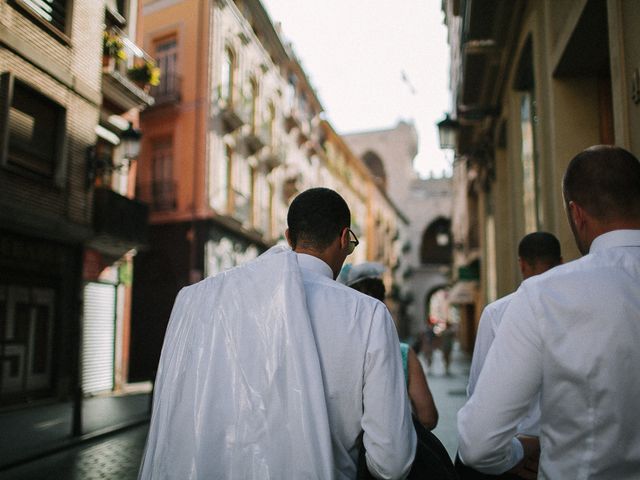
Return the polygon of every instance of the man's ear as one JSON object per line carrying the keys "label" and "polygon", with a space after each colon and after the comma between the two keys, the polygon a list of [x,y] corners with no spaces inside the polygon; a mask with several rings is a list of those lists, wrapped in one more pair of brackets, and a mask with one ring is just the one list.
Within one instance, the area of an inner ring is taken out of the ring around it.
{"label": "man's ear", "polygon": [[350,235],[347,227],[343,227],[340,237],[340,248],[343,249],[347,248],[349,244],[350,240]]}
{"label": "man's ear", "polygon": [[285,231],[285,237],[289,245],[293,250],[294,246],[292,244],[289,234],[289,230],[288,227]]}
{"label": "man's ear", "polygon": [[518,257],[518,262],[520,271],[523,278],[526,279],[527,277],[527,270],[528,266],[527,262],[520,257]]}
{"label": "man's ear", "polygon": [[579,205],[573,201],[569,201],[569,213],[574,224],[577,229],[580,230],[582,229],[586,219],[586,213],[584,209]]}

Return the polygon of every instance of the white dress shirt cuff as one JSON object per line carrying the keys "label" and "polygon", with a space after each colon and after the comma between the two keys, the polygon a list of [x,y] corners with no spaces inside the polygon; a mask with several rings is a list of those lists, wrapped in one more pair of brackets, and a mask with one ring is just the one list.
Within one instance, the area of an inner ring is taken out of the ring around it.
{"label": "white dress shirt cuff", "polygon": [[509,460],[509,464],[504,472],[510,469],[517,465],[524,457],[524,449],[521,443],[518,439],[514,437],[511,442],[511,456]]}

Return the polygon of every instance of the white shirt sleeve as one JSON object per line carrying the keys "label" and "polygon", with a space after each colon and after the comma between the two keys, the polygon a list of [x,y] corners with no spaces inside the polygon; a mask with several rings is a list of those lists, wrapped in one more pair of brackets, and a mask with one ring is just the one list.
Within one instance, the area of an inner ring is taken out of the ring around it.
{"label": "white shirt sleeve", "polygon": [[381,303],[375,310],[366,354],[363,391],[363,415],[361,424],[364,432],[363,441],[366,451],[366,460],[369,471],[377,478],[386,479],[404,478],[408,474],[415,456],[416,436],[411,417],[411,413],[402,365],[399,343],[394,323],[387,309]]}
{"label": "white shirt sleeve", "polygon": [[470,369],[467,391],[467,396],[471,397],[483,366],[487,355],[495,337],[494,320],[495,310],[490,303],[483,311],[480,319],[474,347],[472,361]]}
{"label": "white shirt sleeve", "polygon": [[517,464],[523,458],[523,452],[520,444],[515,438],[518,423],[527,411],[532,399],[540,389],[542,374],[541,337],[539,324],[534,316],[525,290],[521,287],[511,301],[501,320],[494,342],[487,356],[473,395],[458,413],[459,455],[464,463],[483,473],[496,474],[503,473]]}

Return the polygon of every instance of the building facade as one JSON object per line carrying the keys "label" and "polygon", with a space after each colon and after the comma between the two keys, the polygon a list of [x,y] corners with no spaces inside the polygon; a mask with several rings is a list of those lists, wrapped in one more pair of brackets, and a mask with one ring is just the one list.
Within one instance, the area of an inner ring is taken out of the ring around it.
{"label": "building facade", "polygon": [[[126,380],[131,258],[145,244],[147,207],[134,200],[135,155],[124,147],[138,110],[154,102],[142,82],[136,86],[132,72],[144,54],[135,44],[137,1],[50,0],[46,2],[0,1],[0,411],[11,410],[3,419],[24,418],[21,429],[33,433],[32,445],[19,454],[33,453],[73,434],[85,434],[90,426],[81,422],[84,403],[91,395],[118,390]],[[57,405],[53,424],[65,424],[60,437],[50,431],[46,410],[39,410],[42,405]],[[46,426],[31,425],[38,417]],[[126,60],[125,50],[135,52]]]}
{"label": "building facade", "polygon": [[[150,249],[136,256],[133,313],[130,380],[152,378],[175,295],[181,287],[254,258],[269,247],[284,240],[287,208],[297,193],[314,186],[324,186],[336,189],[351,206],[353,228],[363,244],[353,253],[356,261],[380,256],[390,263],[394,260],[391,250],[397,230],[396,211],[377,188],[367,170],[322,116],[323,109],[290,44],[283,42],[259,0],[179,1],[144,0],[143,4],[144,46],[158,62],[165,80],[166,95],[152,92],[157,103],[141,115],[141,127],[144,132],[137,182],[141,198],[150,204]],[[375,234],[370,224],[377,220],[384,226],[384,234]]]}
{"label": "building facade", "polygon": [[399,205],[408,221],[399,231],[400,252],[394,268],[395,286],[391,293],[404,308],[405,320],[400,334],[404,337],[416,337],[425,330],[431,296],[438,290],[449,285],[449,268],[451,259],[450,218],[452,205],[450,177],[421,179],[412,166],[417,152],[417,132],[412,124],[400,121],[394,128],[347,134],[345,140],[371,171],[379,187],[385,191],[394,204]]}
{"label": "building facade", "polygon": [[603,0],[559,1],[474,1],[448,1],[443,3],[452,53],[451,72],[455,116],[459,124],[454,171],[454,183],[456,212],[453,219],[455,275],[467,283],[464,305],[467,317],[467,348],[472,340],[481,308],[487,303],[514,290],[520,281],[517,263],[517,244],[522,236],[536,230],[552,231],[560,240],[565,261],[579,256],[564,212],[560,183],[566,166],[576,153],[593,144],[616,144],[640,154],[638,75],[640,58],[638,35],[633,26],[640,17],[640,5],[633,1]]}

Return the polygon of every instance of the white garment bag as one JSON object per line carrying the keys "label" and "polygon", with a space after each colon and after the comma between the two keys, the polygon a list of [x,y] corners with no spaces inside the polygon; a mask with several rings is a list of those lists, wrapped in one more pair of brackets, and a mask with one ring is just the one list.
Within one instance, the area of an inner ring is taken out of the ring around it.
{"label": "white garment bag", "polygon": [[272,479],[333,478],[333,457],[325,396],[317,351],[307,309],[302,279],[295,253],[282,247],[275,247],[255,260],[183,289],[177,297],[166,333],[156,381],[151,425],[139,479]]}

